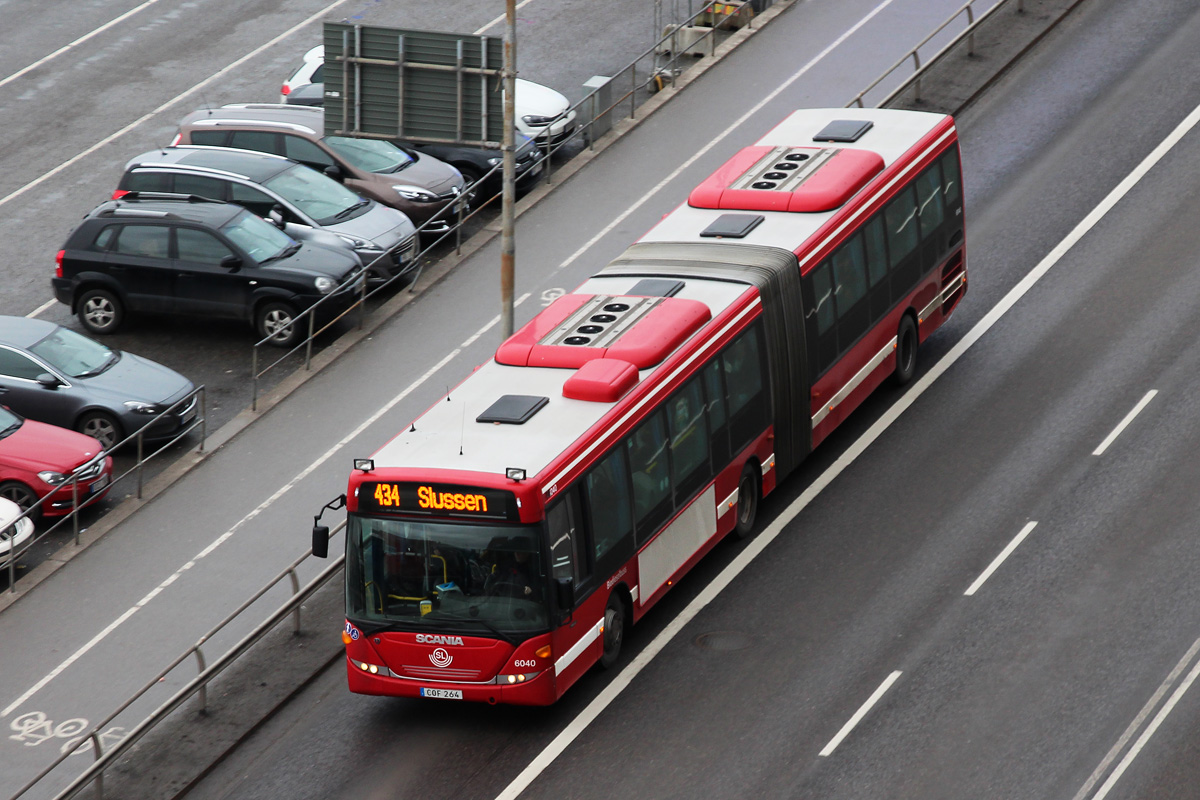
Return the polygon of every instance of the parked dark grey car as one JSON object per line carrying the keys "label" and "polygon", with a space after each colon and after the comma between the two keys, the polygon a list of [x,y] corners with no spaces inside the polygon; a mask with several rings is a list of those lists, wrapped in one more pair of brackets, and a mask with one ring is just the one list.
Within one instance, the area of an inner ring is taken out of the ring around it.
{"label": "parked dark grey car", "polygon": [[195,391],[194,383],[169,368],[143,357],[110,348],[74,331],[43,320],[12,316],[0,316],[0,404],[27,418],[75,430],[96,438],[105,449],[141,429],[146,440],[170,439],[193,422],[198,409],[195,396],[164,417],[157,416]]}

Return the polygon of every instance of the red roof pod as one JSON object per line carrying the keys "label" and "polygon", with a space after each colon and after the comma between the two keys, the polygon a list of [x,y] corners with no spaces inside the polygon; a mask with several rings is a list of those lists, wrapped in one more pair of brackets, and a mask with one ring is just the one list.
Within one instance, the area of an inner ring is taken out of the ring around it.
{"label": "red roof pod", "polygon": [[564,383],[562,393],[566,398],[586,401],[612,403],[618,400],[638,383],[638,370],[634,365],[626,361],[609,358],[598,358],[586,363]]}

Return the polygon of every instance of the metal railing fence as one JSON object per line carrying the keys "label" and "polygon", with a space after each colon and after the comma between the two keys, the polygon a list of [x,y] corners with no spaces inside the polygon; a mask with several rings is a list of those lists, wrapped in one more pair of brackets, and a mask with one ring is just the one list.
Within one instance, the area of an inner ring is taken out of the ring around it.
{"label": "metal railing fence", "polygon": [[[103,798],[103,772],[160,722],[194,696],[200,696],[200,713],[207,708],[207,686],[288,615],[293,617],[294,634],[301,631],[300,609],[302,604],[340,572],[344,564],[345,554],[335,559],[303,588],[299,584],[296,568],[313,555],[310,548],[199,639],[101,722],[80,738],[90,743],[94,757],[93,763],[56,796],[55,800],[65,800],[76,796],[90,783],[95,782],[97,798]],[[103,749],[103,733],[118,716],[153,689],[177,667],[190,658],[196,659],[198,673],[108,751]],[[203,654],[203,646],[286,578],[291,580],[292,597],[256,626],[209,666]],[[64,762],[87,744],[81,742],[77,747],[69,749],[12,795],[10,800],[17,800],[56,771]],[[330,531],[330,539],[345,527],[344,521]]]}
{"label": "metal railing fence", "polygon": [[[921,101],[921,78],[925,71],[955,48],[964,38],[968,40],[968,55],[974,55],[975,45],[975,30],[994,13],[1007,4],[1011,0],[999,0],[976,20],[974,6],[980,2],[986,2],[995,0],[969,0],[932,32],[849,102],[846,107],[863,107],[863,98],[908,61],[912,61],[914,73],[878,103],[881,108],[906,89],[913,85],[916,100]],[[951,41],[945,45],[925,64],[921,63],[920,50],[956,20],[965,14],[968,26]],[[1017,13],[1024,13],[1024,0],[1017,0]]]}
{"label": "metal railing fence", "polygon": [[[126,437],[85,464],[75,469],[64,483],[71,484],[73,502],[71,511],[25,542],[19,550],[10,553],[10,557],[4,568],[8,578],[8,592],[15,593],[17,582],[16,566],[18,559],[39,542],[65,525],[71,523],[73,530],[73,543],[78,547],[80,532],[80,514],[86,509],[98,503],[122,481],[132,475],[136,475],[136,498],[142,499],[144,487],[144,472],[146,464],[196,429],[200,430],[200,441],[197,446],[197,452],[203,452],[206,436],[207,408],[205,387],[201,385],[172,405],[152,418],[136,432]],[[108,486],[86,497],[80,498],[80,483],[92,483],[93,478],[81,478],[97,460],[103,461],[107,456],[131,446],[136,446],[136,459],[134,465],[121,474],[113,476]],[[145,433],[157,422],[194,401],[197,406],[196,417],[170,438],[158,443],[150,453],[146,453]],[[34,519],[47,500],[60,491],[61,485],[42,496],[16,519]],[[0,538],[8,538],[5,534],[0,534]]]}

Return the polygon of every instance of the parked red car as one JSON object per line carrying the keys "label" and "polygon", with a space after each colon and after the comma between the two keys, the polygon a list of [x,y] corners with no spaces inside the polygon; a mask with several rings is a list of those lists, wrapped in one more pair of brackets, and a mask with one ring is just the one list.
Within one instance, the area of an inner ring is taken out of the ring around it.
{"label": "parked red car", "polygon": [[30,518],[68,514],[74,508],[76,492],[81,505],[89,499],[102,497],[109,490],[112,474],[112,458],[106,455],[96,439],[70,430],[26,419],[0,405],[0,497],[14,502],[23,510],[35,506],[38,499],[50,494]]}

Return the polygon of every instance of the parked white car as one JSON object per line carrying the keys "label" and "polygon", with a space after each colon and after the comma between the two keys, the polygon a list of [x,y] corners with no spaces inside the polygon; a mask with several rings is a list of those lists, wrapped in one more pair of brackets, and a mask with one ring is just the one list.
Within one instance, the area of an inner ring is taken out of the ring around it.
{"label": "parked white car", "polygon": [[4,498],[0,498],[0,567],[7,566],[13,552],[20,549],[29,539],[33,535],[34,525],[28,517],[17,520],[23,512],[16,503]]}
{"label": "parked white car", "polygon": [[[518,78],[516,82],[515,105],[516,127],[519,132],[543,146],[559,144],[574,132],[576,115],[565,96],[549,87]],[[289,102],[289,97],[300,89],[305,96],[304,104],[319,104],[319,100],[323,95],[323,78],[324,46],[317,46],[305,53],[302,63],[281,87],[281,103],[297,102],[299,98],[294,96]]]}

